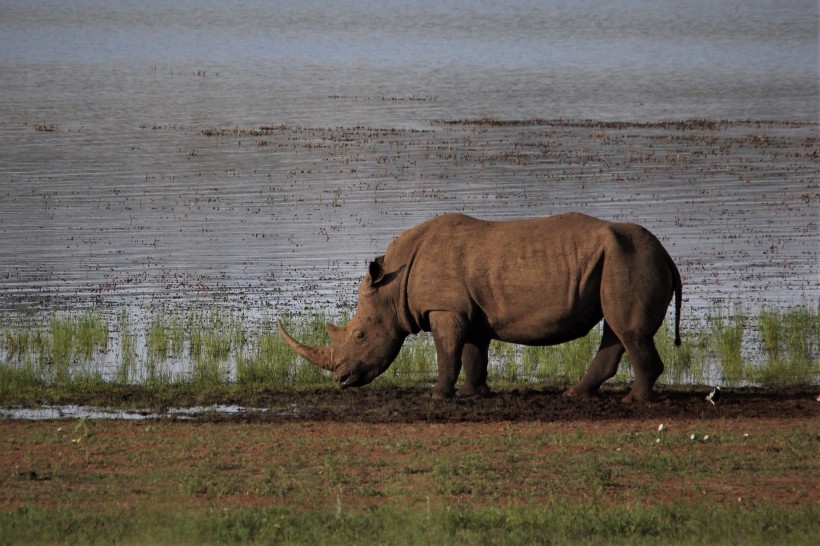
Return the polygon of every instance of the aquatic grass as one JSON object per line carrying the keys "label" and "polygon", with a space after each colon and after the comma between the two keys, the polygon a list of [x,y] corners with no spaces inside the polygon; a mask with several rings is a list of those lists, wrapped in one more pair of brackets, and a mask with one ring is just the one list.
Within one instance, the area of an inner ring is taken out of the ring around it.
{"label": "aquatic grass", "polygon": [[512,373],[502,370],[498,373],[502,379],[513,380],[522,379],[540,382],[545,382],[558,386],[567,386],[578,381],[582,377],[599,346],[601,336],[600,327],[595,327],[583,337],[563,344],[543,347],[535,346],[527,346],[522,349],[520,358],[514,362],[507,359],[507,366],[516,365],[516,370]]}
{"label": "aquatic grass", "polygon": [[0,397],[12,403],[16,403],[20,400],[24,400],[37,397],[39,393],[48,386],[36,369],[29,357],[25,357],[22,362],[18,365],[9,366],[0,364]]}
{"label": "aquatic grass", "polygon": [[31,329],[24,327],[16,330],[5,330],[6,359],[9,367],[17,367],[16,373],[22,373],[29,374],[34,382],[46,378],[48,371],[47,367],[50,360],[50,341],[42,328]]}
{"label": "aquatic grass", "polygon": [[108,349],[109,330],[107,321],[91,311],[77,316],[52,316],[45,327],[28,328],[5,336],[7,345],[13,346],[14,352],[9,351],[8,357],[15,357],[22,362],[26,362],[29,370],[59,384],[65,384],[87,372],[84,368],[93,368],[93,360],[97,354],[104,354]]}
{"label": "aquatic grass", "polygon": [[331,375],[327,372],[320,369],[313,365],[301,360],[291,368],[291,376],[288,384],[294,387],[303,388],[301,387],[335,385]]}
{"label": "aquatic grass", "polygon": [[396,385],[404,386],[416,384],[420,382],[429,381],[436,377],[436,350],[431,334],[424,332],[408,338],[405,342],[398,356],[391,366],[383,375],[380,381]]}
{"label": "aquatic grass", "polygon": [[196,360],[193,367],[190,378],[190,382],[195,389],[201,392],[206,393],[210,391],[218,390],[227,383],[226,379],[228,372],[223,360],[212,357],[207,357]]}
{"label": "aquatic grass", "polygon": [[758,330],[765,359],[763,364],[754,372],[758,381],[768,384],[809,383],[817,379],[820,374],[820,348],[818,338],[820,331],[818,324],[818,312],[806,306],[795,307],[782,313],[765,307],[761,309],[758,315]]}
{"label": "aquatic grass", "polygon": [[135,379],[137,364],[136,337],[132,329],[127,313],[124,309],[120,316],[119,326],[121,347],[119,363],[117,369],[117,381],[122,384],[127,384]]}
{"label": "aquatic grass", "polygon": [[[204,312],[191,309],[154,312],[143,326],[136,328],[132,322],[133,313],[126,309],[109,319],[98,310],[75,314],[56,314],[39,324],[28,319],[18,326],[8,326],[1,332],[4,363],[44,384],[68,386],[85,375],[101,375],[100,361],[114,362],[104,378],[119,384],[146,384],[156,388],[181,381],[203,386],[234,383],[251,390],[324,387],[335,385],[330,374],[301,359],[277,333],[276,317],[250,318],[243,312],[216,310]],[[684,329],[682,346],[676,347],[669,323],[664,323],[654,339],[666,369],[659,381],[668,385],[717,381],[731,386],[751,382],[776,385],[810,383],[820,379],[817,310],[807,306],[786,309],[764,308],[751,321],[740,306],[727,313],[725,308],[709,314],[703,327]],[[537,384],[564,388],[582,377],[599,346],[601,328],[597,325],[586,337],[551,347],[525,347],[496,342],[491,345],[489,376],[490,387],[505,388],[511,385]],[[407,338],[394,364],[377,380],[391,385],[408,386],[431,384],[437,375],[435,343],[428,332]],[[330,318],[343,325],[349,320],[349,313],[335,318],[319,312],[279,316],[293,336],[308,345],[323,346],[331,342],[324,326]],[[613,383],[631,381],[629,358],[626,354]],[[109,320],[115,321],[113,337],[109,332]]]}
{"label": "aquatic grass", "polygon": [[307,345],[314,346],[325,346],[329,344],[331,340],[325,325],[329,322],[341,327],[345,327],[350,320],[351,316],[347,309],[339,317],[332,317],[321,311],[308,314],[296,315],[289,313],[284,313],[279,317],[286,329],[301,342]]}
{"label": "aquatic grass", "polygon": [[700,384],[704,382],[706,371],[705,367],[706,361],[705,351],[706,341],[703,333],[690,334],[685,331],[681,333],[682,342],[680,346],[674,345],[674,335],[669,324],[665,321],[654,337],[656,347],[665,367],[664,372],[660,379],[665,384],[678,384],[685,383]]}
{"label": "aquatic grass", "polygon": [[275,386],[287,384],[290,378],[292,365],[292,357],[288,354],[289,348],[278,335],[269,333],[261,333],[257,338],[255,351],[250,355],[237,358],[237,372],[236,379],[239,384],[253,386],[259,388],[271,388]]}
{"label": "aquatic grass", "polygon": [[27,329],[22,329],[18,330],[6,330],[4,333],[6,355],[6,359],[10,361],[15,360],[21,360],[29,351],[32,341],[32,332]]}
{"label": "aquatic grass", "polygon": [[722,311],[707,316],[708,334],[712,344],[711,348],[716,356],[723,381],[728,384],[732,385],[740,383],[745,377],[745,362],[741,351],[744,333],[746,326],[746,318],[741,308],[736,308],[735,312],[731,317],[725,318]]}
{"label": "aquatic grass", "polygon": [[232,366],[230,360],[233,354],[237,363],[241,359],[246,340],[242,324],[242,319],[231,314],[221,314],[214,311],[206,317],[199,317],[193,314],[189,315],[189,323],[192,327],[190,335],[189,349],[190,363],[190,374],[189,378],[193,385],[205,391],[214,389],[230,380]]}
{"label": "aquatic grass", "polygon": [[163,318],[155,314],[146,333],[146,343],[149,361],[157,362],[166,360],[169,355],[169,343],[170,341],[168,329]]}
{"label": "aquatic grass", "polygon": [[46,378],[49,373],[47,367],[49,362],[50,342],[41,328],[30,329],[25,327],[14,330],[8,329],[4,333],[6,352],[6,365],[1,367],[10,369],[12,374],[19,377],[26,375],[30,376],[31,382],[38,382]]}
{"label": "aquatic grass", "polygon": [[168,325],[168,335],[170,346],[170,356],[177,357],[182,354],[184,348],[185,336],[187,324],[178,313],[172,313]]}
{"label": "aquatic grass", "polygon": [[517,382],[522,379],[522,370],[520,364],[520,360],[517,353],[522,349],[513,344],[501,342],[493,340],[490,345],[489,350],[488,381],[506,382],[508,383]]}
{"label": "aquatic grass", "polygon": [[213,322],[203,326],[196,326],[191,334],[191,359],[195,362],[212,359],[217,360],[222,360],[227,359],[230,353],[232,339],[230,332],[222,328],[222,323],[217,322]]}
{"label": "aquatic grass", "polygon": [[72,356],[72,352],[74,329],[71,319],[54,317],[50,323],[50,351],[48,363],[56,383],[66,383],[69,379],[69,366]]}
{"label": "aquatic grass", "polygon": [[90,360],[97,351],[103,353],[108,349],[109,331],[109,327],[108,320],[95,313],[90,312],[82,315],[75,321],[74,330],[74,345],[77,356],[82,359]]}

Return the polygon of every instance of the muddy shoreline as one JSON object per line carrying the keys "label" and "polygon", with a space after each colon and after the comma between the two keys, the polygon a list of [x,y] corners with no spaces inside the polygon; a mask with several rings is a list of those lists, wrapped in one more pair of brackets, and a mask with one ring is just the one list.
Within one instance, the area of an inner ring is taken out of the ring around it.
{"label": "muddy shoreline", "polygon": [[[752,419],[773,417],[782,418],[807,419],[820,417],[820,403],[813,398],[820,393],[819,387],[729,389],[715,408],[705,401],[701,391],[665,391],[661,402],[624,404],[620,401],[627,390],[610,391],[590,400],[573,400],[564,398],[558,389],[531,389],[500,392],[487,399],[471,398],[442,401],[430,400],[427,388],[366,390],[354,393],[342,391],[324,391],[296,396],[272,395],[265,405],[272,408],[296,408],[292,411],[225,415],[226,420],[253,421],[279,421],[300,420],[373,423],[390,422],[441,422],[446,423],[469,422],[622,420],[653,418]],[[221,416],[202,414],[202,418],[220,420]]]}
{"label": "muddy shoreline", "polygon": [[[171,420],[239,423],[266,422],[435,423],[530,421],[567,422],[595,420],[605,421],[662,418],[683,418],[711,420],[780,418],[801,420],[820,418],[819,386],[813,385],[788,387],[748,387],[724,388],[722,397],[714,407],[703,399],[710,388],[705,386],[660,389],[661,401],[625,404],[620,401],[627,390],[619,388],[605,389],[600,396],[589,399],[567,399],[561,395],[562,390],[551,388],[530,388],[499,391],[489,398],[472,397],[449,400],[431,400],[427,386],[371,388],[348,391],[325,389],[309,391],[274,392],[266,391],[241,396],[226,394],[211,402],[207,401],[179,408],[170,400],[155,400],[150,409],[129,409],[142,405],[132,399],[127,404],[128,408],[117,409],[115,401],[101,406],[98,400],[76,397],[69,404],[64,400],[58,405],[24,403],[16,409],[8,405],[1,413],[6,419],[27,419],[26,410],[38,420],[90,418],[108,420]],[[178,403],[186,399],[180,396]]]}

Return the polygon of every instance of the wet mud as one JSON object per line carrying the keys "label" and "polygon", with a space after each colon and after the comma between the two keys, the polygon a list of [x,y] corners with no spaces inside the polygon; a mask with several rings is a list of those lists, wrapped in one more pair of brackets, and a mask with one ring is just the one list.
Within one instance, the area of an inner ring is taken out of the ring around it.
{"label": "wet mud", "polygon": [[254,400],[254,409],[248,408],[240,412],[205,411],[193,417],[200,420],[253,422],[322,421],[361,423],[404,423],[427,422],[440,423],[530,421],[548,421],[565,422],[631,420],[662,418],[680,418],[709,420],[783,418],[810,420],[820,418],[820,402],[815,398],[820,392],[820,387],[812,386],[722,389],[723,395],[714,406],[704,398],[711,388],[705,386],[681,390],[662,390],[659,402],[621,403],[626,390],[608,390],[597,397],[586,399],[565,398],[558,389],[526,389],[498,392],[487,398],[472,397],[449,400],[432,400],[428,388],[367,388],[354,391],[328,390],[298,393],[267,393]]}

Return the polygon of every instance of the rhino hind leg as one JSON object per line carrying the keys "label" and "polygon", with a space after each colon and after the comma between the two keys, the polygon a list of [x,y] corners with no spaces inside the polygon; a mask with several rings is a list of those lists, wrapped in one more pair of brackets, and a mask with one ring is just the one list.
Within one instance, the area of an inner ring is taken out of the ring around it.
{"label": "rhino hind leg", "polygon": [[486,383],[487,375],[488,357],[489,339],[469,342],[464,345],[462,356],[462,362],[465,373],[465,379],[463,384],[457,393],[460,396],[476,396],[487,397],[492,394]]}
{"label": "rhino hind leg", "polygon": [[620,361],[625,351],[623,344],[606,321],[604,321],[603,332],[599,349],[587,370],[585,374],[578,383],[564,392],[564,396],[575,396],[586,397],[595,395],[605,381],[616,375]]}
{"label": "rhino hind leg", "polygon": [[624,335],[624,341],[630,360],[635,378],[630,392],[622,400],[627,403],[645,400],[655,400],[659,397],[653,390],[653,386],[662,373],[664,368],[662,361],[654,344],[653,336],[630,333]]}

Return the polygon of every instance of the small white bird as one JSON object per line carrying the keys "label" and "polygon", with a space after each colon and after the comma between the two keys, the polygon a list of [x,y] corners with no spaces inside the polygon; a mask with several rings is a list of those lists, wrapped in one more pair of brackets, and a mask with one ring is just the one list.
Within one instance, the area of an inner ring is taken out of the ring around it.
{"label": "small white bird", "polygon": [[713,406],[715,406],[715,402],[720,399],[720,387],[716,386],[706,395],[705,400],[712,403]]}

